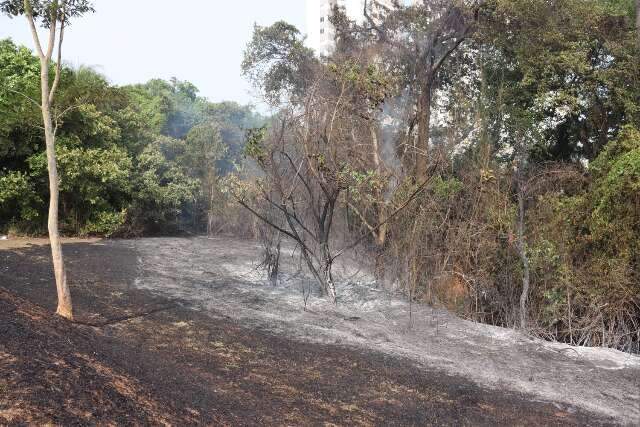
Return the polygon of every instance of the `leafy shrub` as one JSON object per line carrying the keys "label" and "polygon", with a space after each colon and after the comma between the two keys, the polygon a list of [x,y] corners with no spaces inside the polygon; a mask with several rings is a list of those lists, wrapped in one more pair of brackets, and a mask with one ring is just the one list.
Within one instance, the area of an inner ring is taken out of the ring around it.
{"label": "leafy shrub", "polygon": [[196,199],[199,195],[200,185],[199,181],[189,177],[178,161],[179,157],[184,153],[184,142],[167,137],[160,137],[155,144],[148,145],[139,156],[133,183],[132,203],[127,216],[128,227],[127,234],[136,235],[148,233],[175,232],[179,230],[179,220],[184,213],[185,206]]}
{"label": "leafy shrub", "polygon": [[25,226],[25,231],[33,231],[41,226],[42,218],[38,208],[42,205],[42,201],[34,191],[33,184],[29,177],[26,173],[18,171],[11,171],[4,174],[0,174],[0,217],[5,219],[4,223],[0,222],[0,230],[5,229],[12,225],[14,229],[19,230]]}
{"label": "leafy shrub", "polygon": [[[61,218],[63,222],[63,230],[72,234],[84,234],[83,229],[92,229],[91,233],[99,233],[91,223],[106,212],[119,212],[126,208],[131,192],[132,161],[126,151],[118,147],[102,148],[88,148],[78,147],[73,139],[60,138],[57,145],[58,171],[59,170]],[[35,180],[45,186],[48,181],[46,153],[42,152],[29,158],[30,171]]]}
{"label": "leafy shrub", "polygon": [[81,234],[86,235],[100,235],[109,237],[120,231],[125,222],[126,216],[126,210],[119,212],[115,212],[103,211],[93,215],[95,216],[90,219],[83,228]]}

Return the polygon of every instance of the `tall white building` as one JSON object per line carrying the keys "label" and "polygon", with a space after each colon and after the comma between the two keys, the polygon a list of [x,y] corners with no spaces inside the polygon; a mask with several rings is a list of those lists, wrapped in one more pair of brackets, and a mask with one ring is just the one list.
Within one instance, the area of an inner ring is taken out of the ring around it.
{"label": "tall white building", "polygon": [[[329,20],[335,5],[341,8],[351,20],[361,24],[365,20],[364,7],[365,0],[307,0],[307,43],[309,47],[315,50],[318,55],[328,55],[334,47],[335,31]],[[377,0],[378,4],[388,7],[392,7],[394,0]],[[368,7],[373,7],[373,0],[368,0]]]}

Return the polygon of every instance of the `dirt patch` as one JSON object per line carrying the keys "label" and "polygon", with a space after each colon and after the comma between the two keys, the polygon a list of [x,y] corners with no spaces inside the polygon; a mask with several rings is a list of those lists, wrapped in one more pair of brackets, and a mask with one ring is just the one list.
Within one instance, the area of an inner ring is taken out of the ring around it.
{"label": "dirt patch", "polygon": [[[75,326],[54,316],[46,310],[0,289],[0,299],[5,305],[11,305],[17,310],[0,312],[0,395],[0,425],[38,424],[70,425],[75,424],[160,424],[195,421],[180,404],[168,399],[137,377],[135,349],[117,340],[108,339],[88,329]],[[118,353],[123,360],[116,360]],[[216,421],[212,416],[208,421]]]}
{"label": "dirt patch", "polygon": [[[32,238],[22,237],[12,238],[14,237],[4,240],[0,240],[0,250],[26,248],[34,246],[49,246],[49,238]],[[92,243],[97,243],[102,239],[96,238],[63,238],[62,240],[63,244]]]}
{"label": "dirt patch", "polygon": [[174,304],[174,308],[96,328],[69,323],[51,315],[55,306],[55,293],[46,247],[30,247],[0,252],[0,313],[0,424],[21,424],[190,425],[197,424],[236,425],[315,425],[331,423],[342,425],[604,425],[611,420],[566,406],[537,402],[531,396],[484,389],[467,380],[436,370],[423,370],[409,360],[359,348],[313,343],[289,339],[259,327],[249,327],[216,311],[196,309],[185,299],[163,297],[133,286],[140,269],[134,245],[110,242],[101,244],[77,243],[65,246],[75,306],[80,320],[102,321],[140,313],[163,304]]}

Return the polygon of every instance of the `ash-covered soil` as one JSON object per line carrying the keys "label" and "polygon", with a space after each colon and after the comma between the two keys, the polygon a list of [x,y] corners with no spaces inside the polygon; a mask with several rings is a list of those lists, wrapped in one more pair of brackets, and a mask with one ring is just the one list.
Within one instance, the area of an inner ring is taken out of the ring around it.
{"label": "ash-covered soil", "polygon": [[56,306],[48,246],[2,242],[0,248],[0,424],[127,424],[300,425],[334,423],[340,425],[570,425],[638,424],[640,420],[640,364],[635,357],[604,349],[579,349],[532,340],[511,331],[465,322],[443,312],[414,306],[410,325],[405,301],[373,286],[354,260],[343,264],[337,308],[312,293],[305,310],[301,291],[312,286],[290,260],[285,261],[283,279],[275,288],[263,280],[263,272],[255,269],[260,248],[254,243],[229,239],[188,239],[168,238],[67,243],[65,249],[78,323],[72,324],[50,315]]}

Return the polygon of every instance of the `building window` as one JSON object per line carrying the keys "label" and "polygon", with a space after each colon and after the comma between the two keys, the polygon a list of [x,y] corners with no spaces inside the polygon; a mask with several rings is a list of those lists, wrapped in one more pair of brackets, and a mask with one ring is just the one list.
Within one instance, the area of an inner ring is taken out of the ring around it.
{"label": "building window", "polygon": [[320,22],[324,22],[324,16],[322,17],[320,17]]}
{"label": "building window", "polygon": [[320,31],[320,34],[324,34],[324,29],[323,27]]}

